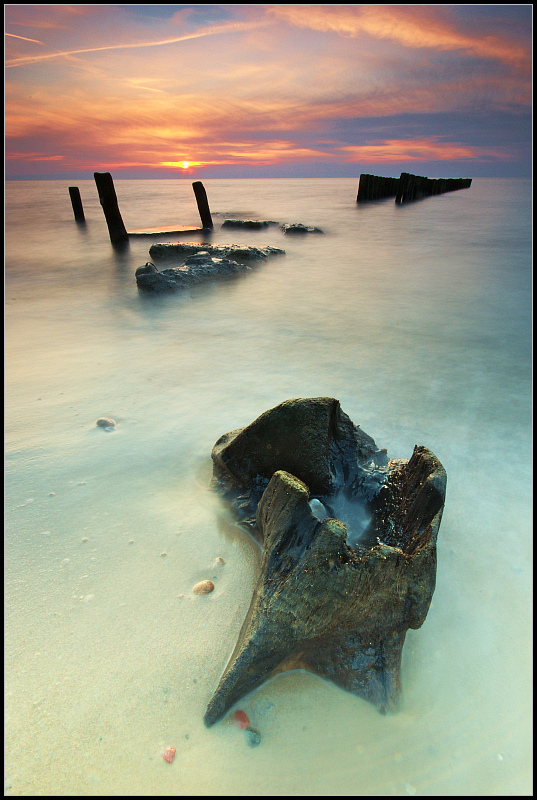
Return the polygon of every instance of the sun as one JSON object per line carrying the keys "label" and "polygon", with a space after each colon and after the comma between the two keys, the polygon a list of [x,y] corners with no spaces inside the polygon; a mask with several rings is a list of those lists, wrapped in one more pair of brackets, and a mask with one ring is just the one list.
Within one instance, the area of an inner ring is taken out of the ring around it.
{"label": "sun", "polygon": [[170,167],[187,171],[193,167],[201,166],[201,162],[182,160],[184,161],[170,161],[160,162],[158,166]]}

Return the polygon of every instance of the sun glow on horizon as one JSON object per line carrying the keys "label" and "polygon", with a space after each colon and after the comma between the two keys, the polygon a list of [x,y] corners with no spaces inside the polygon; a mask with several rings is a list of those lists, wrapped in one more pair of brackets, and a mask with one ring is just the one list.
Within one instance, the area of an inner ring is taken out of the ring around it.
{"label": "sun glow on horizon", "polygon": [[187,170],[192,167],[202,166],[202,162],[192,161],[162,161],[164,162],[159,162],[158,166],[162,166],[182,169]]}

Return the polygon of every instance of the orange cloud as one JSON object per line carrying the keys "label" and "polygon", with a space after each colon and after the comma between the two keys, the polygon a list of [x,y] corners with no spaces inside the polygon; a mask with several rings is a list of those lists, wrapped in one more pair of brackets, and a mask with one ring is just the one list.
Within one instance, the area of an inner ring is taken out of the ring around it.
{"label": "orange cloud", "polygon": [[35,162],[44,161],[58,161],[63,160],[64,156],[62,155],[45,155],[38,153],[30,152],[20,153],[16,152],[12,152],[6,155],[6,160],[22,160]]}
{"label": "orange cloud", "polygon": [[472,55],[484,58],[491,58],[507,64],[518,64],[529,59],[530,54],[527,48],[505,37],[490,35],[468,35],[458,31],[452,23],[446,19],[443,11],[435,6],[384,5],[275,5],[267,7],[268,13],[293,25],[320,31],[332,31],[342,36],[357,37],[365,34],[378,39],[388,39],[412,48],[431,48],[439,50],[463,50]]}
{"label": "orange cloud", "polygon": [[412,161],[449,160],[471,159],[476,157],[479,148],[466,146],[459,143],[449,142],[439,142],[437,137],[426,137],[415,139],[387,139],[373,144],[342,146],[337,148],[338,152],[346,155],[349,162],[377,163],[396,163]]}

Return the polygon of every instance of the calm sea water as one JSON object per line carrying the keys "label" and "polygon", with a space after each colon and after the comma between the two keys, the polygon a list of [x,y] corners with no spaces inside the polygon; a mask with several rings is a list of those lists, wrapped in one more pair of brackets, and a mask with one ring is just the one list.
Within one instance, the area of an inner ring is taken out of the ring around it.
{"label": "calm sea water", "polygon": [[[471,188],[399,207],[391,200],[356,206],[357,180],[204,180],[215,224],[211,242],[282,246],[287,252],[232,280],[161,298],[139,296],[133,272],[148,260],[151,240],[134,237],[124,253],[112,249],[93,180],[79,183],[87,224],[75,224],[66,181],[9,182],[6,187],[5,355],[6,433],[6,794],[435,795],[522,794],[531,793],[531,182],[523,180],[475,179]],[[415,444],[428,445],[448,470],[448,494],[438,542],[437,588],[424,626],[407,634],[403,660],[404,705],[398,715],[384,716],[361,700],[304,671],[277,676],[241,704],[262,737],[260,747],[248,748],[243,733],[224,721],[207,730],[201,719],[246,615],[259,563],[258,546],[223,522],[217,502],[207,490],[211,448],[218,437],[290,397],[336,396],[346,413],[394,457],[409,457]],[[200,222],[190,181],[115,181],[126,229]],[[241,234],[220,229],[223,219],[232,216],[319,225],[326,234],[291,238],[275,227]],[[210,596],[192,596],[193,583],[211,577],[217,587]],[[117,421],[113,434],[95,426],[101,415]],[[159,756],[166,745],[178,749],[172,766]]]}

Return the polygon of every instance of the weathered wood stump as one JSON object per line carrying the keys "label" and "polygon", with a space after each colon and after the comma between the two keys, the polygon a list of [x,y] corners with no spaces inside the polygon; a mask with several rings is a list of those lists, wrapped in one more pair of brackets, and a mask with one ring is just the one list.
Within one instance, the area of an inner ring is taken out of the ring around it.
{"label": "weathered wood stump", "polygon": [[[213,487],[225,496],[241,520],[263,544],[263,560],[252,601],[233,652],[205,714],[205,724],[213,725],[240,699],[279,672],[304,668],[371,702],[381,711],[396,710],[401,691],[400,662],[407,628],[419,628],[425,620],[436,583],[436,541],[445,499],[446,474],[440,462],[425,446],[415,447],[412,458],[387,462],[386,451],[377,449],[373,439],[355,426],[333,397],[289,400],[262,415],[250,425],[220,437],[213,450]],[[345,507],[342,497],[353,507],[363,505],[371,518],[354,546],[349,545],[348,525],[330,514],[320,520],[313,511],[316,503],[329,509]]]}

